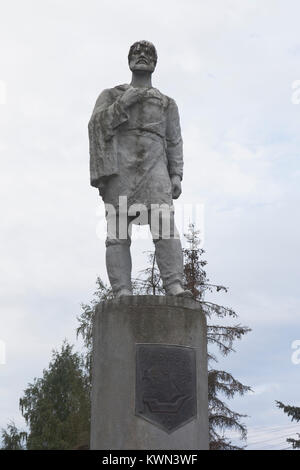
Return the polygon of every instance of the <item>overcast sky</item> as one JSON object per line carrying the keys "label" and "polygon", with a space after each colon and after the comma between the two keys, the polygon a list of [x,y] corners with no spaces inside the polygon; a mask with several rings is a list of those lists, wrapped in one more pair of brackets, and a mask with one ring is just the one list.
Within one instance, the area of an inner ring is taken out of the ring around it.
{"label": "overcast sky", "polygon": [[[6,344],[6,364],[0,364],[0,428],[12,419],[21,427],[25,425],[18,409],[18,401],[25,387],[48,366],[52,348],[59,347],[65,337],[75,343],[76,315],[80,314],[80,303],[91,300],[97,275],[107,280],[104,259],[104,241],[97,238],[97,228],[102,222],[103,207],[95,189],[89,186],[87,123],[98,94],[104,89],[130,81],[127,59],[129,46],[138,39],[152,40],[158,51],[158,62],[152,85],[176,100],[180,111],[185,157],[183,195],[177,204],[204,204],[204,244],[210,280],[228,285],[229,293],[219,295],[219,302],[237,309],[240,323],[250,326],[253,331],[237,345],[237,352],[219,364],[255,390],[232,404],[237,410],[251,416],[246,421],[252,436],[256,429],[264,429],[264,440],[272,443],[273,429],[284,430],[291,422],[274,404],[275,399],[299,406],[300,366],[292,362],[292,342],[300,339],[299,293],[300,114],[296,88],[300,75],[299,1],[295,0],[154,0],[145,3],[135,0],[43,0],[11,0],[1,4],[0,29],[0,142],[1,160],[0,183],[1,225],[0,263],[0,340]],[[137,241],[133,246],[134,273],[146,265],[143,250],[152,247],[150,241]]]}

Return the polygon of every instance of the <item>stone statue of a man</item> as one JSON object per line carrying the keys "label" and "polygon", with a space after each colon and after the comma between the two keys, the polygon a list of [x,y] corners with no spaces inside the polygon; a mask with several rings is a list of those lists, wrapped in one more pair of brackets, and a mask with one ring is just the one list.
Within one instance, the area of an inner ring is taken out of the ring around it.
{"label": "stone statue of a man", "polygon": [[106,262],[108,275],[115,296],[132,295],[131,274],[130,236],[132,223],[143,224],[149,223],[155,247],[156,259],[167,295],[191,296],[190,292],[184,290],[182,285],[183,271],[183,263],[181,243],[174,222],[174,211],[172,200],[180,197],[183,167],[182,140],[177,106],[174,100],[164,95],[152,85],[151,78],[157,62],[157,53],[153,44],[146,41],[138,41],[131,46],[128,57],[129,67],[132,72],[131,83],[104,90],[97,100],[89,125],[91,185],[97,188],[105,203],[108,228],[106,244]]}

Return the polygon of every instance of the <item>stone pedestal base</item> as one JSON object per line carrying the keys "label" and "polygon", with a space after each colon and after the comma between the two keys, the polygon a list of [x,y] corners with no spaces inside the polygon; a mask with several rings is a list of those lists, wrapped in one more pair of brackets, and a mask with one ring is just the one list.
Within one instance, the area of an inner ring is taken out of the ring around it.
{"label": "stone pedestal base", "polygon": [[158,296],[130,296],[99,304],[96,310],[93,335],[93,366],[91,428],[91,449],[112,450],[137,449],[156,450],[203,450],[208,449],[208,422],[206,320],[201,308],[201,304],[190,299]]}

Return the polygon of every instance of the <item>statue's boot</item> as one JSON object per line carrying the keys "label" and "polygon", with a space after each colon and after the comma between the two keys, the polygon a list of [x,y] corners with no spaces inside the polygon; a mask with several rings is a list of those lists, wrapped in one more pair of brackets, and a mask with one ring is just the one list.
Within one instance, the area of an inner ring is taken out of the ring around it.
{"label": "statue's boot", "polygon": [[115,297],[121,297],[127,295],[132,295],[131,272],[132,266],[130,250],[130,245],[127,243],[119,243],[119,241],[115,241],[114,243],[107,245],[106,252],[106,263],[107,271],[111,286]]}
{"label": "statue's boot", "polygon": [[154,240],[155,246],[156,259],[163,283],[163,285],[167,295],[188,297],[192,297],[192,293],[190,291],[183,289],[183,257],[181,243],[179,238],[172,238],[168,239],[162,239]]}

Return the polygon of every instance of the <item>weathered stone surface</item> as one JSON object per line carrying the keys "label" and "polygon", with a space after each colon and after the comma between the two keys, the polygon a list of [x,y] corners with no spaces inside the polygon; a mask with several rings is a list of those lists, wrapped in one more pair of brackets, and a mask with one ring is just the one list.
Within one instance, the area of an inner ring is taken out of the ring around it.
{"label": "weathered stone surface", "polygon": [[[201,304],[190,299],[175,297],[151,296],[130,296],[97,305],[93,335],[94,346],[93,356],[92,410],[91,427],[91,449],[208,449],[207,355],[206,342],[206,320],[201,308]],[[157,370],[147,370],[153,383],[151,388],[144,387],[136,393],[136,385],[141,378],[135,373],[142,364],[142,375],[150,364]],[[152,412],[146,411],[142,412],[140,406],[150,390],[155,401],[152,401]],[[152,348],[152,353],[140,363],[136,361],[137,350],[143,351],[143,347]],[[157,410],[166,412],[170,419],[169,424],[160,418]],[[161,393],[155,396],[155,388],[160,380]],[[186,408],[182,409],[179,402],[183,397],[186,402]],[[174,393],[177,386],[178,396]],[[158,360],[159,353],[163,359]],[[174,361],[179,365],[176,369]],[[166,373],[164,377],[159,374]]]}
{"label": "weathered stone surface", "polygon": [[[132,293],[131,275],[130,228],[132,223],[142,225],[149,224],[154,242],[157,261],[164,287],[168,295],[188,295],[183,288],[183,265],[181,244],[174,221],[173,200],[180,196],[183,173],[183,152],[179,113],[175,101],[152,86],[152,77],[157,61],[157,53],[153,44],[147,41],[139,41],[130,48],[128,59],[129,67],[132,73],[131,83],[116,86],[102,91],[96,102],[89,124],[90,160],[90,177],[91,185],[97,188],[105,204],[108,232],[106,242],[106,266],[113,292],[116,297]],[[160,211],[160,220],[156,216]]]}

